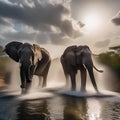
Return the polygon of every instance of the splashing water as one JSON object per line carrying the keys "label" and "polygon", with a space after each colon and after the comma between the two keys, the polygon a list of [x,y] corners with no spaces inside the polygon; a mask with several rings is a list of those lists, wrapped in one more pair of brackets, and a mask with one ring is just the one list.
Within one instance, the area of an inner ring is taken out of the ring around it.
{"label": "splashing water", "polygon": [[[62,67],[62,66],[59,59],[57,58],[53,60],[52,59],[52,63],[48,74],[47,81],[47,86],[46,88],[42,88],[39,84],[40,81],[39,80],[38,76],[34,76],[32,82],[30,90],[28,95],[24,95],[22,99],[28,98],[29,99],[37,99],[37,97],[40,98],[54,96],[51,92],[57,91],[61,90],[60,89],[69,91],[70,90],[71,82],[67,83],[67,86],[65,86],[66,82]],[[9,93],[9,95],[19,95],[21,94],[21,90],[20,85],[21,84],[20,75],[19,63],[12,61],[10,64],[9,69],[12,70],[12,74],[10,80],[11,80],[10,84],[7,89],[2,90],[5,91]],[[97,84],[100,91],[103,91],[107,89],[107,87],[105,83],[105,81],[109,81],[108,80],[112,81],[112,79],[116,79],[116,77],[112,71],[106,67],[104,66],[99,66],[97,65],[99,69],[103,69],[104,71],[103,73],[99,73],[95,71],[94,71]],[[92,93],[95,92],[95,91],[92,85],[88,74],[87,76],[87,85],[86,87],[88,92],[90,92],[91,90]],[[79,71],[77,77],[76,75],[77,86],[77,90],[79,93],[81,84],[80,77],[80,73]],[[109,86],[108,83],[107,85]]]}
{"label": "splashing water", "polygon": [[[28,95],[24,95],[21,97],[18,98],[25,99],[31,99],[44,98],[48,97],[53,96],[53,94],[47,91],[54,90],[52,89],[56,90],[59,89],[65,85],[64,75],[60,63],[58,61],[58,59],[54,59],[56,60],[53,60],[48,74],[47,81],[47,86],[46,88],[42,88],[40,84],[39,86],[39,78],[38,76],[34,76],[32,82],[31,87],[29,91],[29,94]],[[21,94],[21,90],[20,86],[21,82],[20,77],[20,68],[19,63],[17,63],[13,61],[11,61],[9,66],[8,67],[9,71],[13,71],[11,73],[11,77],[8,79],[10,79],[10,83],[6,89],[2,90],[2,91],[7,93],[7,95],[19,95]],[[59,64],[55,64],[57,63],[58,62]],[[54,67],[55,66],[57,67]]]}

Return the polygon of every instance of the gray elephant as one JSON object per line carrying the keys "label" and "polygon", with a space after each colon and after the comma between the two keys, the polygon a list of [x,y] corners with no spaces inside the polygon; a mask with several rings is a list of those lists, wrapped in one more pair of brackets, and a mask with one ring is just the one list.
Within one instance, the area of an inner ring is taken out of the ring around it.
{"label": "gray elephant", "polygon": [[41,47],[37,44],[34,44],[32,45],[28,43],[23,43],[14,41],[9,43],[5,46],[5,50],[4,50],[9,56],[11,58],[17,62],[21,63],[20,64],[20,70],[21,84],[22,92],[26,92],[30,86],[33,75],[38,75],[40,79],[42,75],[43,78],[43,85],[41,86],[45,87],[46,85],[46,81],[49,69],[51,63],[51,59],[49,54],[48,51],[43,48],[39,48]]}
{"label": "gray elephant", "polygon": [[76,75],[78,70],[80,70],[81,74],[81,91],[84,92],[86,91],[86,78],[87,74],[86,69],[87,69],[93,85],[96,91],[98,92],[98,90],[94,75],[93,70],[93,68],[99,72],[103,72],[102,70],[98,70],[93,64],[93,62],[91,57],[92,53],[89,48],[88,46],[70,46],[66,48],[62,56],[61,57],[61,62],[64,72],[66,79],[67,82],[68,80],[70,75],[72,88],[70,89],[75,90],[76,88]]}

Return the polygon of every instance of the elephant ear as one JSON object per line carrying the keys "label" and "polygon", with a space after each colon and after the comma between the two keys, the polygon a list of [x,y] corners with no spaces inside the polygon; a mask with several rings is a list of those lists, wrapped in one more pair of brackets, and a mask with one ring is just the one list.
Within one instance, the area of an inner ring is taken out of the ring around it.
{"label": "elephant ear", "polygon": [[8,54],[8,56],[17,62],[19,62],[19,60],[18,51],[20,47],[23,43],[14,41],[9,43],[5,46],[5,47],[4,51]]}
{"label": "elephant ear", "polygon": [[88,46],[86,45],[85,44],[84,48],[88,54],[89,53],[92,54],[92,52]]}
{"label": "elephant ear", "polygon": [[33,44],[34,52],[34,64],[35,64],[42,59],[42,55],[40,46],[37,44]]}

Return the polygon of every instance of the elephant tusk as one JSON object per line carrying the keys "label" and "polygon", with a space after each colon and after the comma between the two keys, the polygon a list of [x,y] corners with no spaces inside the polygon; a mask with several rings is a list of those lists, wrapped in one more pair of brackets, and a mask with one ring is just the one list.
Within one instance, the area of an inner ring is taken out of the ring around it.
{"label": "elephant tusk", "polygon": [[93,68],[97,71],[103,73],[101,72],[105,72],[102,70],[98,70],[93,64]]}

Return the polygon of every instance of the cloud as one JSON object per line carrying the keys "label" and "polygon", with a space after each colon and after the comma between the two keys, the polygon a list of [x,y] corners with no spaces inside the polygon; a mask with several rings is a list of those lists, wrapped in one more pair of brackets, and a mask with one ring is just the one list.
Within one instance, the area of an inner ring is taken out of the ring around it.
{"label": "cloud", "polygon": [[30,40],[34,38],[32,37],[34,37],[36,33],[27,33],[20,31],[22,32],[8,32],[3,34],[3,35],[6,39],[13,40]]}
{"label": "cloud", "polygon": [[28,42],[27,41],[31,42],[35,42],[35,41],[41,44],[48,44],[46,43],[51,44],[49,43],[53,44],[57,44],[61,45],[63,44],[67,44],[67,42],[71,39],[67,37],[64,37],[63,33],[57,33],[59,34],[55,33],[44,33],[33,31],[35,32],[29,32],[31,33],[23,31],[18,31],[12,32],[8,31],[10,32],[6,32],[1,35],[3,36],[0,36],[0,40],[2,40],[2,42],[5,41],[9,40],[10,41],[17,41],[15,40],[20,41],[24,41]]}
{"label": "cloud", "polygon": [[4,19],[1,17],[0,18],[0,25],[10,25],[9,22],[8,22]]}
{"label": "cloud", "polygon": [[85,24],[83,22],[79,21],[78,23],[80,27],[81,28],[85,26]]}
{"label": "cloud", "polygon": [[120,25],[120,11],[112,20],[113,23],[118,26]]}
{"label": "cloud", "polygon": [[[67,36],[74,38],[75,38],[81,35],[81,34],[80,30],[76,29],[74,25],[73,26],[73,22],[74,20],[70,17],[71,15],[69,7],[68,8],[64,5],[60,4],[60,1],[59,4],[54,4],[48,0],[44,0],[46,1],[44,2],[40,0],[33,1],[31,0],[20,1],[15,3],[15,1],[13,0],[11,0],[11,4],[7,2],[4,2],[0,1],[0,16],[4,17],[5,18],[11,19],[18,22],[22,23],[35,29],[43,32],[56,32],[57,35],[61,33],[62,35]],[[53,29],[54,26],[54,31]],[[48,1],[50,2],[47,2]]]}
{"label": "cloud", "polygon": [[99,41],[95,43],[95,47],[100,48],[106,47],[110,44],[111,40],[107,39],[108,40],[100,41]]}

